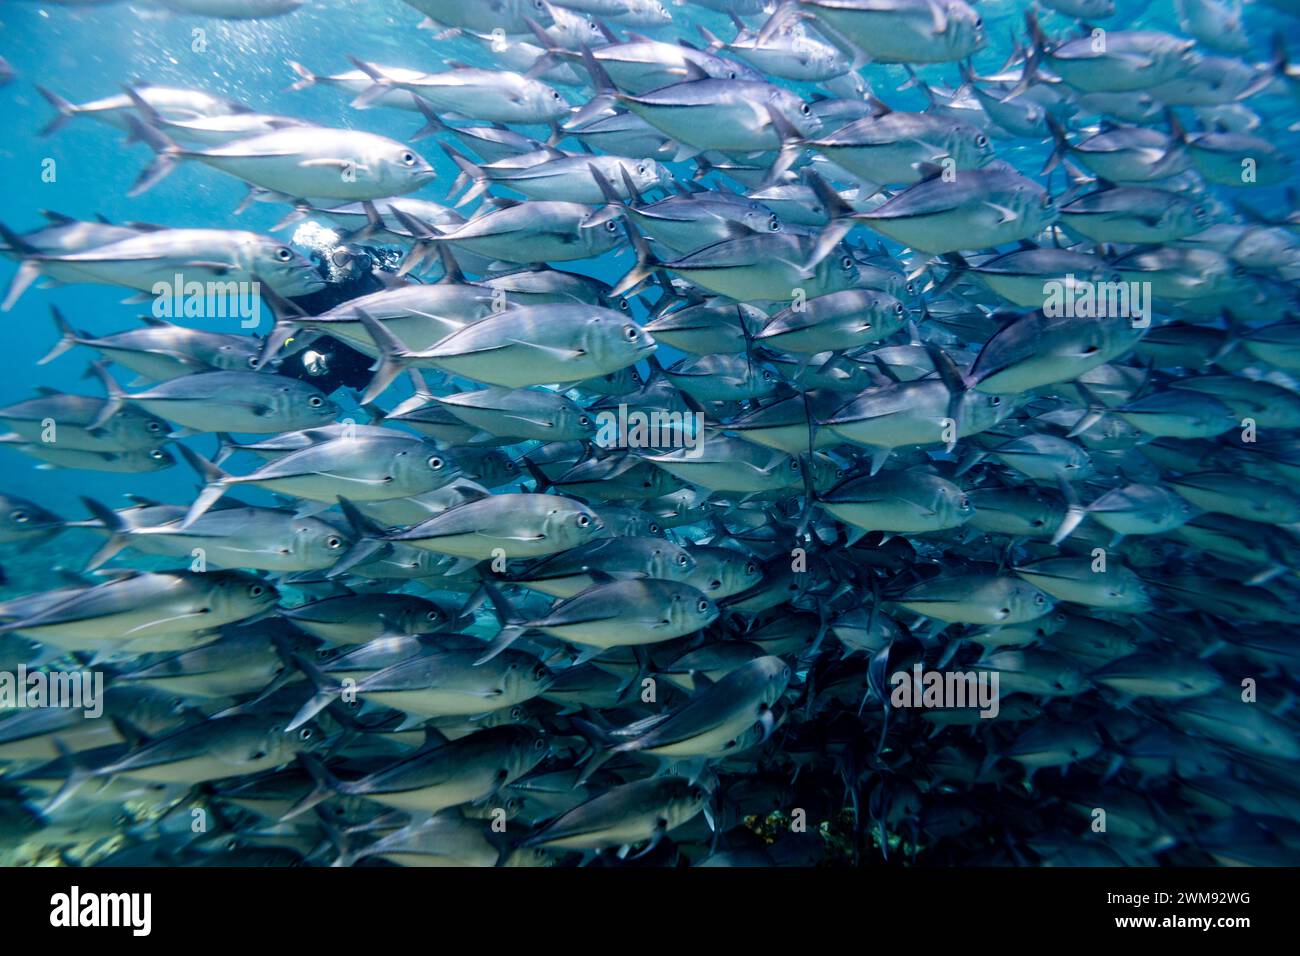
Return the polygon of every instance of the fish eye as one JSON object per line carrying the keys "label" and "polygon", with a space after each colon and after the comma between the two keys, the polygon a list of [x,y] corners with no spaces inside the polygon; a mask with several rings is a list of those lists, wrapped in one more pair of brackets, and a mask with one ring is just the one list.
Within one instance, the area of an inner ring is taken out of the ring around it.
{"label": "fish eye", "polygon": [[645,164],[637,164],[636,171],[638,175],[644,176],[647,170]]}
{"label": "fish eye", "polygon": [[638,332],[635,326],[628,326],[624,328],[624,337],[630,342],[635,342],[638,337]]}
{"label": "fish eye", "polygon": [[156,433],[161,431],[161,424],[155,421],[149,421],[146,426],[147,430]]}
{"label": "fish eye", "polygon": [[264,586],[260,584],[253,584],[249,586],[247,594],[251,597],[260,597],[266,590]]}
{"label": "fish eye", "polygon": [[748,562],[745,567],[745,573],[748,575],[752,575],[757,573],[757,566],[752,562]]}
{"label": "fish eye", "polygon": [[582,528],[587,528],[590,524],[590,518],[585,514],[579,514],[576,519],[578,526]]}
{"label": "fish eye", "polygon": [[970,504],[968,496],[962,494],[959,499],[959,504],[962,509],[967,508]]}
{"label": "fish eye", "polygon": [[436,609],[428,611],[425,615],[425,619],[432,622],[438,620],[441,614]]}
{"label": "fish eye", "polygon": [[900,316],[904,314],[904,308],[902,304],[898,303],[894,308],[895,313]]}
{"label": "fish eye", "polygon": [[305,741],[311,739],[313,735],[311,729],[304,727],[298,732],[299,739]]}
{"label": "fish eye", "polygon": [[1001,403],[1001,399],[1000,396],[990,396],[989,403],[990,407],[999,407]]}
{"label": "fish eye", "polygon": [[415,166],[416,158],[414,153],[410,151],[403,151],[401,159],[403,164],[409,166]]}
{"label": "fish eye", "polygon": [[1045,604],[1045,599],[1044,595],[1040,594],[1036,594],[1034,598],[1034,603],[1040,606]]}
{"label": "fish eye", "polygon": [[545,741],[541,738],[537,738],[533,744],[533,749],[540,752],[544,749],[545,745]]}
{"label": "fish eye", "polygon": [[283,262],[289,262],[293,257],[292,251],[286,247],[278,247],[275,253],[276,258]]}
{"label": "fish eye", "polygon": [[852,268],[853,264],[853,258],[847,255],[841,258],[841,265],[843,269],[848,270]]}
{"label": "fish eye", "polygon": [[342,544],[341,539],[337,536],[331,536],[326,539],[326,547],[332,550],[340,548]]}
{"label": "fish eye", "polygon": [[557,91],[552,91],[551,95],[554,100],[561,100],[561,94]]}
{"label": "fish eye", "polygon": [[684,567],[688,564],[688,559],[687,555],[683,553],[678,556],[677,561],[677,565]]}
{"label": "fish eye", "polygon": [[10,513],[10,519],[17,523],[27,523],[30,519],[29,515],[26,512],[18,510]]}
{"label": "fish eye", "polygon": [[1238,265],[1232,269],[1231,275],[1235,278],[1239,278],[1244,277],[1247,273],[1246,267]]}
{"label": "fish eye", "polygon": [[1054,200],[1050,193],[1044,193],[1041,203],[1043,208],[1048,208],[1052,207]]}
{"label": "fish eye", "polygon": [[764,370],[762,376],[765,381],[773,381],[773,376],[770,371]]}
{"label": "fish eye", "polygon": [[982,30],[984,25],[982,18],[977,16],[974,22],[974,27],[977,31]]}
{"label": "fish eye", "polygon": [[660,532],[660,528],[657,524],[653,522],[648,525],[648,531],[652,534],[657,534]]}
{"label": "fish eye", "polygon": [[533,668],[531,673],[534,680],[539,681],[543,680],[547,675],[547,670],[543,665],[539,664]]}
{"label": "fish eye", "polygon": [[443,468],[445,462],[440,457],[435,455],[430,457],[427,461],[428,467],[432,470],[439,470]]}
{"label": "fish eye", "polygon": [[311,396],[308,400],[309,407],[317,408],[323,406],[323,399],[319,396]]}
{"label": "fish eye", "polygon": [[[620,310],[626,312],[630,310],[630,303],[625,299],[619,299],[619,306]],[[633,373],[633,381],[638,381],[637,377],[635,373]]]}
{"label": "fish eye", "polygon": [[607,231],[612,233],[617,230],[617,224],[611,220],[605,224]]}
{"label": "fish eye", "polygon": [[149,452],[149,457],[154,460],[162,460],[165,458],[165,454],[159,449],[154,449]]}
{"label": "fish eye", "polygon": [[779,231],[781,227],[781,223],[779,219],[776,215],[772,215],[769,221],[769,227],[772,232]]}
{"label": "fish eye", "polygon": [[247,360],[248,367],[256,369],[258,366],[258,356],[249,356]]}
{"label": "fish eye", "polygon": [[976,139],[976,144],[980,149],[987,147],[989,143],[987,136],[981,133]]}
{"label": "fish eye", "polygon": [[709,601],[702,599],[698,602],[697,607],[698,611],[702,614],[707,613],[709,605]]}
{"label": "fish eye", "polygon": [[579,425],[584,427],[590,424],[589,418],[585,415],[579,417],[578,422]]}

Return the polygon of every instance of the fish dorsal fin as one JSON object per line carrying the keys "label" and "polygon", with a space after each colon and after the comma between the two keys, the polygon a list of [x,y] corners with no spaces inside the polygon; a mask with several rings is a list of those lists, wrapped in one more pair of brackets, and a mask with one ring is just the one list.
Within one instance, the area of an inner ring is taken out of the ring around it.
{"label": "fish dorsal fin", "polygon": [[686,82],[697,81],[711,79],[708,73],[696,63],[688,59],[685,63]]}
{"label": "fish dorsal fin", "polygon": [[894,112],[893,108],[876,97],[872,94],[867,94],[865,100],[870,107],[874,116],[880,116],[887,115]]}
{"label": "fish dorsal fin", "polygon": [[116,730],[127,742],[132,750],[147,745],[150,741],[150,737],[126,718],[119,716],[114,716],[109,719]]}
{"label": "fish dorsal fin", "polygon": [[697,691],[706,691],[714,687],[715,683],[707,674],[702,671],[696,670],[690,670],[689,675]]}

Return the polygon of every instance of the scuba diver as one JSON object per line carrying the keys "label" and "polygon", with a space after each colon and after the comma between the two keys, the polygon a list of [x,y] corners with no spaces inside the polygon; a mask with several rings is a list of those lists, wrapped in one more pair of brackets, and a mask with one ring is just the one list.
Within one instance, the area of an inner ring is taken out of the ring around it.
{"label": "scuba diver", "polygon": [[[309,315],[318,315],[342,303],[384,289],[384,285],[376,276],[376,272],[396,273],[402,261],[402,250],[347,243],[330,230],[317,227],[313,224],[296,232],[293,242],[307,248],[327,286],[317,292],[291,299]],[[279,374],[307,381],[328,394],[341,387],[362,390],[369,384],[374,359],[331,336],[322,335],[306,347],[284,357],[275,370]]]}

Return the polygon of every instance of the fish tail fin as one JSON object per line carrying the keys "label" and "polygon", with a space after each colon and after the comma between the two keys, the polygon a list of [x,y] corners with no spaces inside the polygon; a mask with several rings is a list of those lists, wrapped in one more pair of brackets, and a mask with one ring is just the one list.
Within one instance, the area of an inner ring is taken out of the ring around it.
{"label": "fish tail fin", "polygon": [[504,651],[527,631],[522,618],[488,573],[480,573],[483,590],[486,592],[501,625],[500,631],[488,645],[484,653],[475,661],[476,665],[484,663]]}
{"label": "fish tail fin", "polygon": [[1035,10],[1026,11],[1025,18],[1029,36],[1029,42],[1024,53],[1024,63],[1021,78],[1003,98],[1001,102],[1006,102],[1024,93],[1032,84],[1037,74],[1046,42],[1046,38],[1039,24]]}
{"label": "fish tail fin", "polygon": [[99,429],[125,406],[127,397],[125,393],[108,371],[108,363],[103,361],[96,361],[90,364],[86,377],[92,374],[98,377],[106,392],[106,399],[88,430]]}
{"label": "fish tail fin", "polygon": [[334,867],[350,867],[360,858],[361,854],[354,846],[352,836],[347,832],[339,827],[336,821],[329,815],[318,811],[316,817],[329,842],[334,848],[338,855],[330,865]]}
{"label": "fish tail fin", "polygon": [[40,135],[46,137],[51,135],[60,129],[78,113],[77,106],[42,85],[37,85],[35,89],[57,110],[57,115],[41,130]]}
{"label": "fish tail fin", "polygon": [[826,209],[830,221],[818,237],[814,250],[803,267],[805,273],[811,275],[817,267],[834,249],[852,229],[854,222],[852,218],[854,211],[832,187],[828,182],[815,172],[809,172],[806,177],[807,182]]}
{"label": "fish tail fin", "polygon": [[178,443],[177,447],[186,461],[199,475],[206,484],[193,502],[180,526],[181,530],[187,528],[210,509],[225,494],[231,480],[231,476],[218,467],[185,445]]}
{"label": "fish tail fin", "polygon": [[767,46],[777,33],[786,23],[792,15],[798,15],[796,0],[782,0],[776,7],[755,38],[755,42],[758,47]]}
{"label": "fish tail fin", "polygon": [[524,454],[523,459],[526,469],[534,480],[535,484],[534,493],[540,493],[544,492],[553,486],[553,482],[538,466],[533,460]]}
{"label": "fish tail fin", "polygon": [[307,770],[315,785],[312,790],[307,793],[279,818],[279,822],[286,822],[314,808],[337,793],[341,782],[334,777],[319,759],[310,754],[300,753],[296,756],[300,764]]}
{"label": "fish tail fin", "polygon": [[421,139],[435,133],[446,133],[451,132],[446,124],[438,117],[427,100],[413,93],[412,98],[414,104],[425,120],[425,124],[411,137],[412,141]]}
{"label": "fish tail fin", "polygon": [[[593,724],[580,718],[575,717],[570,719],[592,743],[590,752],[581,772],[576,781],[576,786],[582,786],[605,764],[617,755],[616,751],[607,746],[604,733]],[[592,738],[594,733],[601,736]]]}
{"label": "fish tail fin", "polygon": [[133,197],[142,194],[171,173],[182,157],[182,149],[157,128],[146,123],[134,116],[127,116],[126,121],[133,137],[146,143],[155,153],[154,158],[142,172],[126,195]]}
{"label": "fish tail fin", "polygon": [[393,83],[386,77],[372,64],[353,56],[349,55],[348,60],[371,80],[371,86],[353,99],[350,105],[355,109],[362,110],[371,108],[379,98],[394,89]]}
{"label": "fish tail fin", "polygon": [[59,739],[55,738],[53,743],[61,758],[67,762],[70,769],[63,785],[55,795],[40,811],[42,817],[47,817],[71,799],[80,788],[94,776],[93,772],[85,765],[81,758]]}
{"label": "fish tail fin", "polygon": [[60,339],[36,364],[44,365],[71,349],[85,336],[71,327],[57,306],[51,306],[51,315],[57,330],[60,334]]}
{"label": "fish tail fin", "polygon": [[766,106],[769,120],[780,141],[780,149],[777,157],[762,184],[765,187],[777,183],[798,158],[804,144],[803,138],[786,116],[769,102]]}
{"label": "fish tail fin", "polygon": [[319,78],[308,70],[300,63],[290,58],[287,63],[298,79],[286,89],[289,91],[297,91],[315,85]]}
{"label": "fish tail fin", "polygon": [[652,275],[662,264],[651,251],[644,237],[632,222],[624,217],[623,226],[636,254],[636,262],[609,294],[615,298],[626,295]]}
{"label": "fish tail fin", "polygon": [[[594,211],[581,222],[580,228],[592,228],[623,215],[625,210],[624,202],[610,181],[597,167],[594,163],[588,163],[588,169],[605,200],[605,205]],[[629,196],[636,196],[635,186],[623,168],[625,185],[629,190]]]}
{"label": "fish tail fin", "polygon": [[1045,175],[1053,171],[1060,164],[1070,147],[1065,130],[1056,118],[1049,114],[1044,117],[1054,143],[1053,149],[1039,175]]}
{"label": "fish tail fin", "polygon": [[214,466],[219,466],[232,455],[243,447],[227,432],[216,432],[218,444],[216,453],[211,460]]}
{"label": "fish tail fin", "polygon": [[372,200],[363,200],[361,204],[366,217],[366,224],[346,235],[346,242],[361,242],[385,231],[386,227],[385,221]]}
{"label": "fish tail fin", "polygon": [[926,348],[936,369],[950,394],[947,417],[953,422],[953,440],[947,443],[947,450],[951,451],[961,433],[962,427],[962,413],[964,394],[975,384],[968,374],[963,374],[951,357],[942,348],[930,342]]}
{"label": "fish tail fin", "polygon": [[357,309],[356,313],[379,350],[380,356],[373,368],[374,374],[360,401],[361,404],[368,404],[374,401],[391,383],[394,379],[412,363],[413,354],[400,339],[399,339],[379,321],[362,309]]}
{"label": "fish tail fin", "polygon": [[343,496],[339,496],[338,503],[346,521],[355,538],[354,543],[339,559],[327,573],[327,577],[332,578],[340,577],[355,566],[391,550],[391,546],[385,539],[385,530],[357,508],[355,504]]}
{"label": "fish tail fin", "polygon": [[1058,545],[1070,536],[1087,515],[1087,509],[1080,504],[1078,497],[1073,487],[1069,482],[1062,478],[1059,483],[1060,489],[1067,503],[1067,511],[1050,542],[1054,546]]}
{"label": "fish tail fin", "polygon": [[270,227],[270,232],[277,232],[291,224],[306,218],[312,211],[310,204],[304,201],[296,201],[290,211]]}
{"label": "fish tail fin", "polygon": [[583,44],[581,52],[583,64],[591,79],[596,94],[588,102],[574,112],[562,125],[564,129],[572,129],[580,127],[606,112],[612,110],[619,94],[613,82],[603,67],[596,59],[587,45]]}
{"label": "fish tail fin", "polygon": [[[706,27],[702,24],[697,24],[697,30],[706,42],[708,51],[715,53],[720,49],[726,47],[726,42],[722,40]],[[742,34],[738,33],[737,38]]]}
{"label": "fish tail fin", "polygon": [[317,693],[304,704],[286,727],[286,732],[290,732],[299,728],[313,719],[337,698],[342,689],[341,685],[331,681],[329,677],[319,670],[312,661],[302,654],[292,654],[292,660],[297,667],[317,689]]}
{"label": "fish tail fin", "polygon": [[455,202],[455,208],[462,207],[485,192],[491,186],[491,180],[480,166],[469,159],[453,147],[445,143],[439,143],[442,149],[460,169],[462,174],[453,185],[453,190],[458,187],[462,180],[472,181],[473,185]]}
{"label": "fish tail fin", "polygon": [[94,518],[99,521],[109,533],[108,541],[89,559],[85,571],[92,571],[100,567],[128,545],[127,527],[121,516],[100,502],[88,496],[82,496],[81,501]]}
{"label": "fish tail fin", "polygon": [[[36,261],[28,259],[21,263],[11,282],[4,301],[0,306],[0,311],[8,312],[28,288],[40,275],[40,268]],[[5,236],[6,242],[10,241],[9,236]]]}
{"label": "fish tail fin", "polygon": [[1187,134],[1185,128],[1172,107],[1166,107],[1164,114],[1171,138],[1175,141],[1175,149],[1187,143]]}
{"label": "fish tail fin", "polygon": [[290,340],[296,335],[300,328],[299,319],[306,315],[301,307],[280,295],[273,287],[254,273],[252,280],[261,298],[271,310],[273,327],[264,340],[254,368],[261,369],[267,367]]}

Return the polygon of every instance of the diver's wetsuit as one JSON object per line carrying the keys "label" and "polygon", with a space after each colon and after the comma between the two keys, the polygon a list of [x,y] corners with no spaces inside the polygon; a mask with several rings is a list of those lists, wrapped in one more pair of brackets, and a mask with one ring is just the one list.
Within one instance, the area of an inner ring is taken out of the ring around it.
{"label": "diver's wetsuit", "polygon": [[[312,253],[318,264],[318,270],[328,283],[321,291],[292,299],[307,315],[318,315],[342,303],[384,289],[383,285],[373,274],[373,268],[395,271],[399,257],[383,250],[365,246],[340,246],[331,251],[332,256],[345,255],[346,269],[336,258],[333,269],[317,251]],[[328,394],[341,387],[364,389],[370,381],[374,359],[333,337],[323,335],[313,341],[310,347],[285,356],[276,371],[280,374],[307,381]]]}

